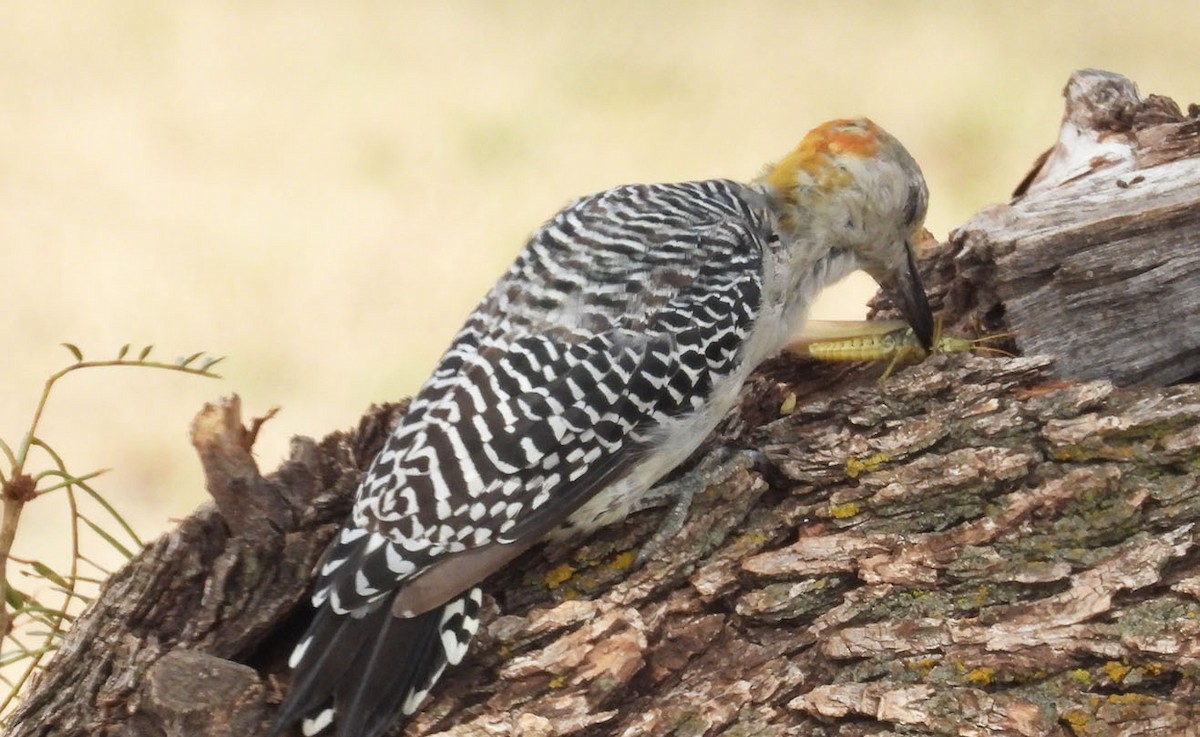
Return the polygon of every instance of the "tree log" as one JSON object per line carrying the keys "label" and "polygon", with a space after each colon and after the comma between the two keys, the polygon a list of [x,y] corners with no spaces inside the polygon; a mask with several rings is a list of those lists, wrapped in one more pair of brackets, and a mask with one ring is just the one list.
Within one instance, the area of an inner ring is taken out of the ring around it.
{"label": "tree log", "polygon": [[[536,548],[488,583],[483,626],[466,662],[448,672],[423,710],[401,731],[409,735],[1188,735],[1200,724],[1200,482],[1200,386],[1124,386],[1175,380],[1195,374],[1200,332],[1192,317],[1200,166],[1194,146],[1196,115],[1138,129],[1137,104],[1117,108],[1133,153],[1128,161],[1080,172],[1071,141],[1105,136],[1070,107],[1110,100],[1114,81],[1086,71],[1073,78],[1063,139],[1013,203],[984,211],[929,254],[923,265],[933,301],[943,306],[948,326],[1013,327],[1022,358],[939,355],[876,386],[877,366],[834,367],[784,355],[761,368],[711,442],[760,449],[767,470],[742,472],[698,497],[680,536],[640,571],[630,565],[662,514],[645,511],[574,546]],[[310,614],[304,602],[311,569],[348,509],[357,480],[405,407],[373,407],[354,431],[296,442],[290,459],[265,479],[253,466],[236,398],[204,409],[192,429],[214,500],[140,553],[108,582],[9,720],[10,735],[261,735],[286,686],[285,657]]]}
{"label": "tree log", "polygon": [[1000,317],[1023,354],[1055,356],[1054,374],[1063,378],[1111,380],[1119,384],[1165,384],[1191,378],[1200,368],[1200,198],[1200,108],[1192,104],[1186,117],[1172,100],[1154,94],[1142,100],[1133,84],[1122,76],[1086,69],[1073,75],[1066,88],[1067,106],[1058,143],[1042,157],[1019,187],[1013,202],[985,209],[951,234],[949,247],[940,254],[955,277],[944,282],[951,289],[947,306],[957,315],[971,313],[982,325],[996,325]]}

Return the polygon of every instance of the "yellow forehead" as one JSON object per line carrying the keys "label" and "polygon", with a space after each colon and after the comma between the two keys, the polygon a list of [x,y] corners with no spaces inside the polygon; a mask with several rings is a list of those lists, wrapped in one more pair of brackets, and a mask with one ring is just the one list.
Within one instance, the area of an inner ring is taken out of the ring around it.
{"label": "yellow forehead", "polygon": [[880,149],[884,132],[868,119],[840,119],[827,122],[810,131],[792,152],[770,169],[766,177],[767,182],[778,190],[786,191],[798,185],[801,174],[823,189],[845,184],[849,175],[831,164],[833,159],[842,157],[867,158],[874,156]]}

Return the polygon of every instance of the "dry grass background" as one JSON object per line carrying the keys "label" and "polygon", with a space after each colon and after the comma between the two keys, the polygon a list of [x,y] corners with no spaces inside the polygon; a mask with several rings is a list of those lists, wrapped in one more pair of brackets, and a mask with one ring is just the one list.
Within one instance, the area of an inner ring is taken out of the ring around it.
{"label": "dry grass background", "polygon": [[[828,2],[404,3],[240,2],[176,3],[124,0],[110,3],[0,3],[0,250],[3,255],[1,438],[18,443],[44,376],[70,360],[59,341],[74,341],[92,356],[112,355],[122,343],[152,343],[171,356],[204,349],[227,357],[221,382],[136,370],[96,370],[68,378],[53,399],[43,433],[77,471],[112,467],[97,484],[149,537],[204,499],[199,469],[187,439],[187,423],[203,401],[237,391],[251,414],[279,404],[283,412],[265,427],[256,450],[264,471],[276,467],[292,434],[318,435],[353,424],[367,405],[412,393],[469,309],[539,223],[572,197],[619,183],[751,175],[790,148],[809,127],[828,118],[866,113],[897,135],[923,164],[933,195],[928,225],[939,237],[986,203],[1002,200],[1057,130],[1063,82],[1075,67],[1098,66],[1130,75],[1147,91],[1200,100],[1200,6],[1192,2]],[[26,555],[49,556],[66,510],[41,501],[31,506],[17,546]],[[822,302],[823,316],[858,315],[865,290],[862,280]]]}

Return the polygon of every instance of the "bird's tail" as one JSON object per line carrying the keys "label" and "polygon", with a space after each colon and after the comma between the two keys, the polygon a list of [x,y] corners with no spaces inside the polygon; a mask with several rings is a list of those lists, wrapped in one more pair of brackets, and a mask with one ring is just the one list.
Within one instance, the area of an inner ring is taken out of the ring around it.
{"label": "bird's tail", "polygon": [[477,628],[482,595],[476,587],[439,607],[410,619],[393,616],[388,597],[347,615],[336,614],[327,603],[321,606],[314,620],[288,660],[293,672],[292,684],[269,735],[276,737],[301,719],[301,731],[307,737],[315,735],[334,724],[337,737],[377,737],[399,717],[413,715],[447,666],[460,663]]}

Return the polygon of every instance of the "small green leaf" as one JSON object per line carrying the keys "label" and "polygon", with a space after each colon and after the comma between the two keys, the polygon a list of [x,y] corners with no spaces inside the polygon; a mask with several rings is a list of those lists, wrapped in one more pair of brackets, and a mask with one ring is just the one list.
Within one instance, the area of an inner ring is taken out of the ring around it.
{"label": "small green leaf", "polygon": [[37,574],[51,581],[64,589],[69,589],[70,585],[64,578],[40,561],[32,561],[31,566]]}
{"label": "small green leaf", "polygon": [[130,344],[126,343],[120,349],[118,353],[117,360],[122,360],[127,354],[130,348]]}
{"label": "small green leaf", "polygon": [[51,645],[51,641],[56,640],[61,640],[65,638],[65,633],[52,631],[33,630],[28,633],[31,637],[42,638],[47,646],[57,647]]}
{"label": "small green leaf", "polygon": [[[10,665],[35,656],[38,651],[29,651],[23,650],[12,650],[0,652],[0,667]],[[14,684],[6,678],[3,678],[5,685],[14,688]],[[48,648],[40,648],[44,651]]]}
{"label": "small green leaf", "polygon": [[54,620],[60,620],[65,619],[69,621],[73,618],[60,608],[47,606],[32,600],[22,611],[23,614],[28,615],[31,619],[52,627],[54,626]]}
{"label": "small green leaf", "polygon": [[209,356],[200,364],[200,369],[203,371],[207,371],[216,364],[224,360],[224,356],[215,357]]}
{"label": "small green leaf", "polygon": [[79,484],[89,496],[94,500],[116,521],[139,548],[144,546],[145,544],[135,532],[130,525],[107,500],[89,485],[85,483]]}
{"label": "small green leaf", "polygon": [[133,557],[133,553],[127,548],[116,540],[113,536],[85,516],[79,514],[80,519],[97,534],[127,559]]}
{"label": "small green leaf", "polygon": [[29,599],[29,597],[16,589],[10,584],[6,587],[5,598],[8,606],[16,610],[24,608]]}
{"label": "small green leaf", "polygon": [[153,345],[146,345],[140,352],[138,357],[138,361],[144,361],[153,349]]}
{"label": "small green leaf", "polygon": [[[90,604],[94,600],[90,597],[75,590],[61,587],[53,587],[51,588],[59,593],[72,598],[77,599],[86,604]],[[73,618],[68,614],[59,610],[55,610],[54,615],[72,622]]]}
{"label": "small green leaf", "polygon": [[83,356],[79,348],[73,344],[65,342],[61,344],[71,352],[77,362],[83,362]]}

